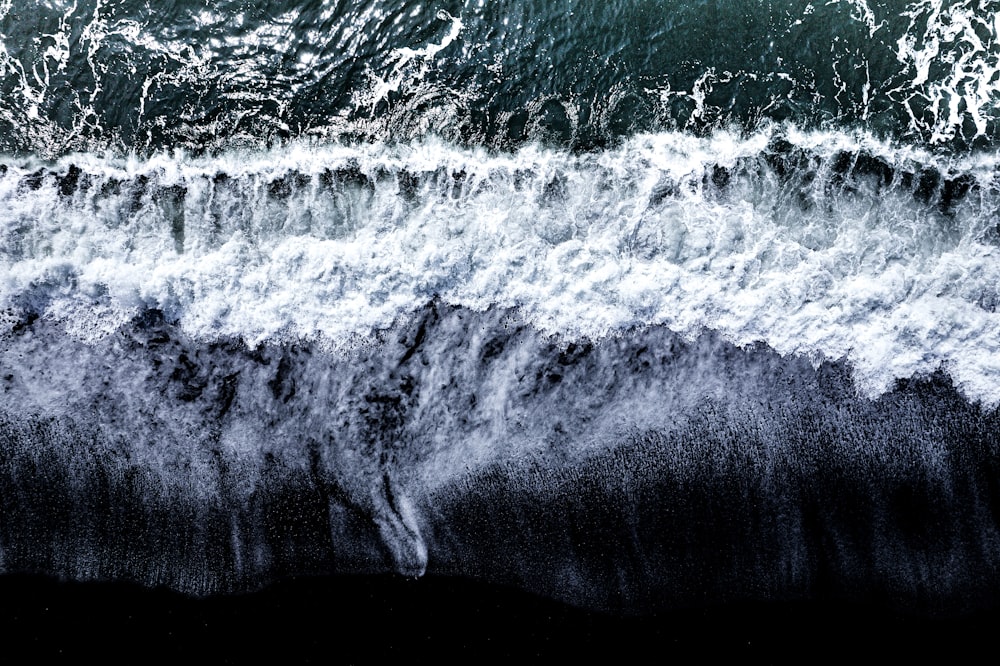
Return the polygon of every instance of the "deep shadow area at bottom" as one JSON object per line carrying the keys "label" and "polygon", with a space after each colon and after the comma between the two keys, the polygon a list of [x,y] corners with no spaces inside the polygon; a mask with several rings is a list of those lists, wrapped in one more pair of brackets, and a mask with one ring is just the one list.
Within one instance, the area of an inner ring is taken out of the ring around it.
{"label": "deep shadow area at bottom", "polygon": [[762,663],[797,663],[810,655],[880,654],[925,656],[932,651],[947,651],[950,655],[988,646],[1000,617],[1000,610],[935,618],[913,615],[876,604],[821,600],[720,605],[679,609],[639,616],[623,616],[586,611],[509,588],[455,578],[429,576],[416,580],[390,576],[346,576],[287,579],[254,593],[193,598],[164,589],[151,590],[127,583],[72,583],[39,576],[9,575],[0,577],[0,637],[8,653],[30,655],[33,661],[70,663],[91,656],[108,663],[182,658],[230,665],[272,656],[284,663],[370,663],[399,658],[539,660],[570,657],[654,658],[675,663],[689,663],[713,656],[736,657]]}

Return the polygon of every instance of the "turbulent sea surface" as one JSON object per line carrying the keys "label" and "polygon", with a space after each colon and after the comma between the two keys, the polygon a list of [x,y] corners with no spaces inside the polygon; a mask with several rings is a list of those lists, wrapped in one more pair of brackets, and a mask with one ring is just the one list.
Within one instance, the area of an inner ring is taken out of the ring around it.
{"label": "turbulent sea surface", "polygon": [[507,585],[586,609],[639,614],[701,605],[827,599],[882,602],[928,615],[998,608],[1000,586],[1000,2],[985,0],[674,1],[226,1],[0,0],[0,570],[82,581],[126,581],[200,595],[254,590],[284,577],[307,574],[441,574]]}

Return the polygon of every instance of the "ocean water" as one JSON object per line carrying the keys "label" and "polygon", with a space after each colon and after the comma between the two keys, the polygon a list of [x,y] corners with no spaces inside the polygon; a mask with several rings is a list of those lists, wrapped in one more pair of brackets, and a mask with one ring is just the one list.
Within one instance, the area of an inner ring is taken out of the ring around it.
{"label": "ocean water", "polygon": [[873,597],[928,610],[995,607],[1000,587],[1000,196],[1000,4],[991,0],[883,2],[873,0],[777,1],[217,2],[0,1],[0,512],[0,569],[84,580],[132,581],[200,594],[250,590],[289,574],[444,574],[511,585],[587,608],[632,612],[730,601]]}

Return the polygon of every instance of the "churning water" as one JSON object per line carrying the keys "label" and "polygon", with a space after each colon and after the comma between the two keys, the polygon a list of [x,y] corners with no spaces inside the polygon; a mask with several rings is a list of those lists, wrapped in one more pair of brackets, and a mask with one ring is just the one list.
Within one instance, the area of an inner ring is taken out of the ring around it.
{"label": "churning water", "polygon": [[1000,591],[1000,420],[1000,154],[1000,3],[990,0],[691,1],[343,2],[314,0],[212,3],[0,0],[0,509],[0,565],[79,578],[126,578],[198,592],[248,588],[287,572],[441,571],[513,583],[583,605],[635,609],[712,599],[810,596],[820,588],[967,604]]}

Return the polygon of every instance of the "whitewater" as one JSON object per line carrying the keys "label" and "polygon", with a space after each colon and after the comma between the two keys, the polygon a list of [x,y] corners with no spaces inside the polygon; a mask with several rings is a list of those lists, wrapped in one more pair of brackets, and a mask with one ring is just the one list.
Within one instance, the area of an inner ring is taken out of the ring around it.
{"label": "whitewater", "polygon": [[0,569],[80,580],[127,580],[201,595],[254,590],[286,575],[376,573],[453,575],[512,585],[585,607],[629,613],[728,601],[874,597],[916,610],[994,608],[1000,593],[1000,166],[1000,4],[991,0],[848,1],[368,2],[168,3],[0,0],[0,516]]}
{"label": "whitewater", "polygon": [[569,341],[594,340],[644,326],[662,325],[691,339],[707,327],[740,347],[762,341],[781,353],[851,363],[860,390],[872,398],[892,388],[894,381],[945,369],[969,398],[992,406],[1000,402],[1000,317],[996,311],[1000,279],[997,168],[994,157],[943,158],[928,152],[895,148],[864,136],[799,131],[788,127],[741,138],[725,132],[701,138],[675,133],[635,136],[616,149],[578,155],[531,146],[509,155],[462,149],[437,141],[400,145],[341,146],[298,144],[273,151],[198,158],[176,155],[124,161],[72,154],[48,165],[27,161],[9,164],[0,182],[3,278],[0,302],[12,327],[26,307],[84,337],[109,333],[147,308],[162,311],[198,340],[317,341],[336,347],[390,326],[433,300],[474,309],[515,308],[536,328]]}

